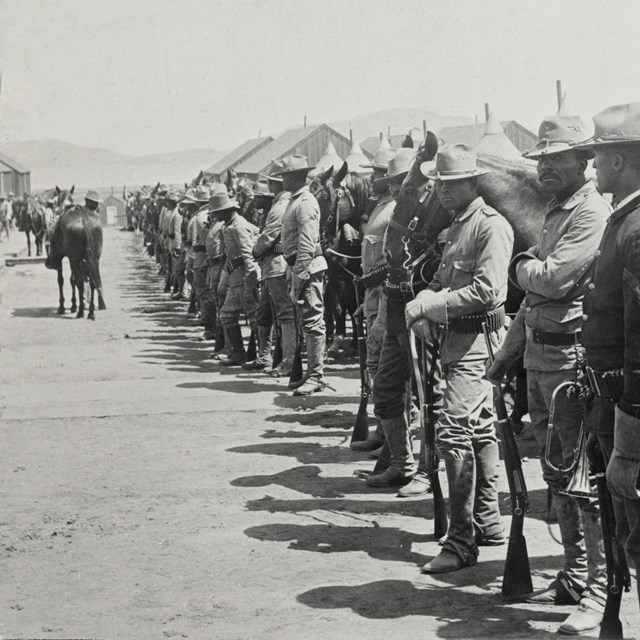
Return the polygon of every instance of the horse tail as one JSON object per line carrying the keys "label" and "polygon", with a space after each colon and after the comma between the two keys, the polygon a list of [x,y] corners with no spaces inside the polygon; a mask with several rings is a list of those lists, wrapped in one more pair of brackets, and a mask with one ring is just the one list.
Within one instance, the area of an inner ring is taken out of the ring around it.
{"label": "horse tail", "polygon": [[98,296],[98,310],[106,310],[106,305],[102,293],[102,287],[101,278],[99,270],[99,262],[102,246],[102,230],[101,226],[94,224],[90,224],[90,220],[84,215],[82,222],[85,234],[86,244],[85,256],[81,265],[83,278],[88,279],[91,285],[96,289]]}

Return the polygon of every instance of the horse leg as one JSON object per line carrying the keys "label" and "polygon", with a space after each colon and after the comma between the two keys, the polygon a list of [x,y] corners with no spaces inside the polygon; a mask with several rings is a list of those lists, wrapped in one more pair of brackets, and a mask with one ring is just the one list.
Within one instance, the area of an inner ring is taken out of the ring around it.
{"label": "horse leg", "polygon": [[91,320],[95,320],[94,309],[94,300],[95,286],[92,278],[89,282],[90,284],[90,289],[89,310],[87,318]]}
{"label": "horse leg", "polygon": [[75,318],[84,318],[84,281],[82,277],[75,278],[77,291],[79,307]]}
{"label": "horse leg", "polygon": [[98,297],[98,310],[106,310],[106,305],[103,296],[102,292],[102,288],[101,277],[99,269],[99,263],[100,262],[96,261],[95,268],[95,282],[92,281],[92,285],[94,285],[97,291]]}
{"label": "horse leg", "polygon": [[71,286],[72,292],[72,303],[71,310],[70,308],[71,313],[75,313],[77,311],[76,288],[76,284],[74,276],[72,271],[72,273],[70,279]]}
{"label": "horse leg", "polygon": [[25,231],[25,232],[27,239],[28,257],[31,257],[31,246],[30,231]]}
{"label": "horse leg", "polygon": [[59,305],[57,313],[61,315],[65,313],[65,308],[64,303],[65,303],[63,291],[64,280],[63,275],[62,266],[61,263],[57,270],[57,279],[59,290]]}

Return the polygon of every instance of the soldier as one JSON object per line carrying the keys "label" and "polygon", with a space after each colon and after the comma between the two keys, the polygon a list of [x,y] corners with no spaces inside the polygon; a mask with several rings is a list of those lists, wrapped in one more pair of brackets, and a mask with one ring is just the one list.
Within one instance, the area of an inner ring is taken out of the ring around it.
{"label": "soldier", "polygon": [[307,354],[307,372],[302,381],[293,381],[294,395],[308,395],[320,391],[324,386],[322,381],[325,338],[323,279],[327,266],[320,244],[320,210],[315,197],[311,194],[307,185],[307,173],[315,167],[309,167],[306,156],[293,155],[283,158],[284,169],[279,174],[283,180],[283,189],[292,193],[282,220],[282,237],[284,257],[288,265],[289,298],[295,306],[298,324],[297,331],[303,330]]}
{"label": "soldier", "polygon": [[226,187],[220,185],[213,190],[210,201],[212,214],[225,223],[223,232],[226,258],[223,268],[228,275],[228,288],[220,314],[220,320],[225,332],[225,338],[231,349],[228,357],[221,357],[219,362],[226,366],[236,366],[246,362],[246,353],[239,323],[240,313],[244,311],[251,325],[255,327],[255,313],[257,302],[258,266],[251,252],[258,229],[239,215],[239,206],[236,200],[229,198]]}
{"label": "soldier", "polygon": [[204,340],[215,340],[215,327],[216,323],[215,312],[212,317],[209,297],[212,295],[208,286],[208,267],[206,249],[206,240],[210,226],[209,209],[209,190],[205,187],[197,187],[191,197],[200,207],[191,220],[192,227],[193,273],[192,285],[195,292],[195,299],[200,308],[201,316],[201,323],[204,328]]}
{"label": "soldier", "polygon": [[[411,446],[409,426],[405,410],[411,367],[409,338],[402,310],[398,314],[398,303],[384,296],[381,301],[382,309],[376,320],[376,324],[381,325],[384,320],[384,336],[378,362],[373,388],[373,397],[376,417],[379,419],[390,454],[390,465],[384,469],[378,465],[380,472],[369,475],[366,481],[370,487],[385,487],[409,484],[416,474],[416,466]],[[414,149],[402,148],[397,150],[389,162],[388,181],[390,195],[395,199],[415,157]],[[372,330],[379,335],[381,331],[375,326]]]}
{"label": "soldier", "polygon": [[215,319],[214,331],[215,347],[216,351],[212,355],[215,359],[221,355],[224,344],[224,334],[219,317],[227,285],[220,287],[222,278],[227,275],[222,271],[225,262],[224,235],[224,222],[213,214],[211,210],[215,201],[214,197],[215,189],[211,193],[209,212],[211,223],[205,240],[208,270],[207,275],[207,282],[209,294],[204,297],[203,302],[202,313],[208,317]]}
{"label": "soldier", "polygon": [[[374,386],[386,325],[386,299],[384,295],[384,284],[387,274],[386,260],[383,251],[384,234],[395,207],[395,202],[389,190],[389,184],[392,177],[398,178],[406,175],[404,165],[400,170],[397,162],[393,161],[390,171],[390,159],[394,154],[390,148],[382,148],[377,151],[372,163],[362,166],[373,170],[372,178],[375,206],[363,221],[361,229],[361,259],[363,275],[360,281],[364,287],[364,300],[358,312],[363,313],[367,329],[366,334],[366,347],[367,355],[366,364],[370,385]],[[350,444],[351,449],[359,451],[373,451],[384,444],[384,435],[380,419],[376,429],[366,440]]]}
{"label": "soldier", "polygon": [[559,605],[580,605],[559,628],[559,632],[576,634],[596,629],[600,623],[606,597],[606,571],[598,506],[596,499],[578,498],[564,493],[569,480],[568,475],[548,467],[547,459],[557,468],[569,468],[578,444],[583,415],[577,392],[559,394],[557,418],[554,423],[555,433],[549,449],[545,451],[552,394],[559,386],[577,382],[579,364],[584,358],[579,336],[582,326],[582,301],[591,281],[594,257],[611,208],[584,174],[593,152],[571,146],[584,140],[586,127],[577,116],[566,115],[562,106],[557,115],[545,118],[540,126],[537,146],[524,156],[536,160],[538,175],[543,190],[551,199],[537,244],[528,250],[515,256],[508,269],[511,282],[527,293],[487,376],[491,381],[498,384],[509,368],[524,354],[524,365],[527,371],[528,405],[532,428],[540,448],[543,476],[553,495],[564,553],[564,565],[554,581],[544,589],[531,595],[526,601]]}
{"label": "soldier", "polygon": [[[640,313],[640,102],[608,107],[594,117],[595,133],[593,139],[576,147],[594,150],[598,189],[602,192],[613,194],[616,207],[608,221],[598,250],[592,280],[585,295],[582,338],[586,353],[587,375],[592,392],[586,403],[585,427],[597,440],[608,464],[606,478],[614,503],[617,534],[624,544],[628,558],[636,568],[640,567],[640,410]],[[636,582],[640,596],[640,583]]]}
{"label": "soldier", "polygon": [[436,180],[436,192],[442,204],[451,213],[452,221],[447,233],[441,263],[430,285],[405,306],[406,325],[425,338],[431,337],[432,325],[442,326],[441,359],[446,386],[436,432],[437,449],[445,462],[449,488],[450,522],[442,552],[423,567],[423,573],[440,573],[454,571],[477,563],[478,543],[486,545],[503,544],[506,540],[498,505],[498,452],[490,383],[484,378],[487,349],[482,330],[484,322],[495,341],[505,322],[504,306],[507,290],[507,269],[513,246],[513,232],[508,222],[477,194],[477,177],[489,172],[476,167],[475,149],[463,144],[455,144],[444,148],[437,155],[435,168],[427,176]]}
{"label": "soldier", "polygon": [[265,368],[270,364],[271,356],[262,345],[268,342],[272,324],[266,322],[268,316],[280,326],[283,356],[281,361],[270,374],[274,377],[290,377],[295,348],[295,329],[293,309],[288,293],[287,280],[287,264],[283,256],[282,233],[282,219],[290,198],[290,192],[283,190],[282,178],[271,175],[267,182],[270,193],[274,196],[266,218],[264,227],[253,248],[253,255],[260,263],[263,281],[257,315],[259,352],[265,350],[264,356],[259,353],[256,368]]}
{"label": "soldier", "polygon": [[10,236],[9,233],[9,224],[11,216],[10,213],[11,210],[8,205],[8,202],[4,193],[0,193],[0,238],[1,240],[3,230],[5,233],[8,240]]}

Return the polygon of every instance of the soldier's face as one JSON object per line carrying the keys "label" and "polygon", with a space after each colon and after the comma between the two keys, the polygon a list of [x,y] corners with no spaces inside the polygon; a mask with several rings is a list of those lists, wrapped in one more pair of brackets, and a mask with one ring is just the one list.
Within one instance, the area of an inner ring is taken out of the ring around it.
{"label": "soldier's face", "polygon": [[452,212],[458,213],[465,210],[467,207],[477,196],[476,179],[463,179],[461,180],[446,180],[448,181],[437,180],[435,185],[437,195],[445,209]]}
{"label": "soldier's face", "polygon": [[549,195],[555,196],[568,197],[580,187],[584,181],[584,174],[587,162],[573,151],[567,151],[559,153],[544,155],[539,159],[537,165],[538,177],[544,192]]}
{"label": "soldier's face", "polygon": [[613,193],[615,187],[616,177],[616,172],[614,171],[615,155],[610,149],[605,148],[595,150],[595,154],[594,167],[596,171],[597,188],[600,193]]}

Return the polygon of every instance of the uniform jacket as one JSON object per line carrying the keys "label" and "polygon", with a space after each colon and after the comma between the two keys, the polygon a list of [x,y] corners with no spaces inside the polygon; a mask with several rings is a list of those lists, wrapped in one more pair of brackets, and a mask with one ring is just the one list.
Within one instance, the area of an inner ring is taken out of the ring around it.
{"label": "uniform jacket", "polygon": [[218,220],[214,220],[209,229],[205,240],[206,250],[206,254],[210,265],[221,267],[223,266],[223,262],[219,260],[217,264],[212,264],[212,262],[224,254],[224,222]]}
{"label": "uniform jacket", "polygon": [[383,251],[383,242],[385,233],[390,219],[395,208],[395,201],[390,194],[386,194],[379,199],[376,206],[371,213],[368,220],[362,227],[362,264],[363,274],[365,275],[377,267],[386,263]]}
{"label": "uniform jacket", "polygon": [[[428,289],[436,292],[432,299],[428,319],[445,325],[454,318],[469,314],[486,312],[499,308],[506,301],[507,287],[507,270],[513,247],[513,231],[504,217],[478,197],[461,213],[455,216],[447,232],[441,262]],[[442,364],[458,361],[464,357],[475,358],[486,358],[486,348],[483,334],[464,334],[445,331],[442,355]]]}
{"label": "uniform jacket", "polygon": [[278,242],[282,243],[281,237],[283,216],[291,197],[289,192],[283,191],[276,196],[268,213],[262,233],[258,237],[253,248],[253,255],[259,260],[262,271],[262,276],[264,279],[285,275],[287,265],[282,254],[275,254],[273,251],[274,244]]}
{"label": "uniform jacket", "polygon": [[[226,257],[225,268],[229,273],[229,287],[238,286],[242,284],[246,276],[252,275],[257,277],[258,271],[258,265],[252,254],[252,249],[259,230],[236,212],[224,227],[223,233]],[[231,262],[237,257],[242,257],[242,264],[231,271]]]}
{"label": "uniform jacket", "polygon": [[206,240],[209,228],[209,215],[208,217],[209,208],[206,204],[195,214],[190,222],[193,224],[193,242],[194,268],[207,267]]}
{"label": "uniform jacket", "polygon": [[283,216],[282,225],[282,234],[283,248],[285,255],[297,251],[296,263],[291,267],[291,274],[300,281],[308,280],[311,275],[327,269],[327,263],[322,255],[316,255],[320,246],[320,210],[316,199],[310,192],[308,187],[304,186],[292,195]]}
{"label": "uniform jacket", "polygon": [[591,281],[594,257],[612,208],[596,190],[592,182],[588,182],[562,203],[553,203],[545,216],[538,243],[525,252],[515,256],[509,268],[510,280],[527,293],[501,349],[515,360],[524,352],[526,368],[542,371],[552,371],[574,368],[576,359],[575,346],[557,346],[540,344],[526,339],[527,327],[547,333],[574,333],[581,330],[582,322],[582,301]]}
{"label": "uniform jacket", "polygon": [[177,206],[167,214],[166,221],[167,234],[168,238],[167,243],[167,247],[169,251],[181,250],[183,242],[182,241],[182,217]]}

